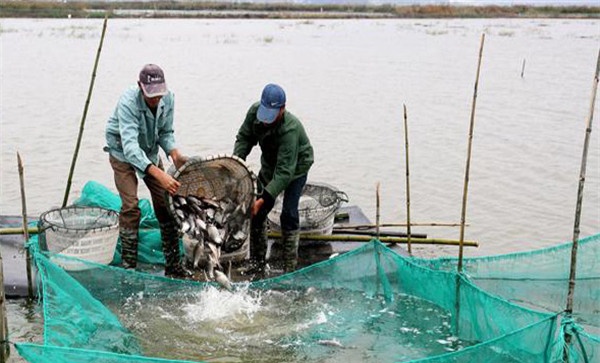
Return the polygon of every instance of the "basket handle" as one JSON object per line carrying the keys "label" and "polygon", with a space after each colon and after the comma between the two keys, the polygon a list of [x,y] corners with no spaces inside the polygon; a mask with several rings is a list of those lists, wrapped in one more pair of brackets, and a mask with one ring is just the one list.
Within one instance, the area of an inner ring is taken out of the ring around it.
{"label": "basket handle", "polygon": [[347,202],[349,201],[348,195],[345,192],[341,191],[335,191],[336,196],[338,200],[338,201]]}

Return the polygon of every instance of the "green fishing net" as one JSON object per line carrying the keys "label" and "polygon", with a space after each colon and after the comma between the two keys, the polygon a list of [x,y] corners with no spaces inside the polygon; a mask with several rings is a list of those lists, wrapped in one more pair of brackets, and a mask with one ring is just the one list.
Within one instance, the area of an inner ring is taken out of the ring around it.
{"label": "green fishing net", "polygon": [[[260,281],[235,283],[233,292],[223,290],[215,283],[168,279],[161,276],[81,261],[86,267],[77,271],[67,271],[57,266],[73,258],[39,250],[35,236],[29,243],[37,267],[39,299],[43,309],[44,337],[43,342],[15,344],[19,354],[29,362],[197,362],[208,361],[251,362],[541,362],[597,362],[600,358],[600,339],[593,329],[598,323],[599,234],[581,240],[573,318],[563,313],[567,288],[569,244],[533,252],[465,260],[465,274],[456,274],[455,259],[425,260],[401,256],[375,239],[359,248],[292,273]],[[117,208],[116,201],[100,184],[87,184],[79,204]],[[150,252],[160,243],[156,228],[147,213],[147,238],[142,242]]]}

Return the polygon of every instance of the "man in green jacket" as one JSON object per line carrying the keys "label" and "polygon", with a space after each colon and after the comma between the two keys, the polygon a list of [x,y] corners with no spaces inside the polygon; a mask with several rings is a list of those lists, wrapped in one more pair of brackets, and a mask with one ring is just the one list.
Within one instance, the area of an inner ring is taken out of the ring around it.
{"label": "man in green jacket", "polygon": [[296,270],[298,257],[299,225],[298,203],[307,179],[307,174],[313,162],[313,149],[303,126],[296,116],[286,110],[286,96],[284,90],[277,84],[267,84],[263,90],[260,102],[253,104],[248,111],[245,119],[237,134],[233,153],[244,160],[257,143],[261,149],[261,167],[258,177],[259,195],[252,207],[252,217],[250,244],[251,263],[260,271],[264,271],[267,247],[267,216],[273,207],[275,200],[280,193],[284,192],[282,212],[280,220],[282,233],[283,257],[284,272]]}
{"label": "man in green jacket", "polygon": [[169,277],[185,277],[185,273],[180,263],[179,232],[174,220],[168,211],[165,198],[165,193],[175,194],[181,184],[164,171],[158,153],[160,148],[170,157],[177,168],[183,165],[187,158],[181,154],[175,145],[173,125],[174,105],[174,95],[167,88],[163,71],[158,65],[146,64],[140,72],[137,85],[129,88],[120,98],[117,105],[106,126],[106,137],[107,145],[105,149],[109,154],[109,160],[114,173],[115,184],[120,196],[122,203],[119,219],[122,259],[122,267],[127,268],[135,268],[137,263],[138,236],[141,214],[138,204],[138,177],[144,181],[150,191],[155,214],[160,226],[163,253],[165,258],[165,275]]}

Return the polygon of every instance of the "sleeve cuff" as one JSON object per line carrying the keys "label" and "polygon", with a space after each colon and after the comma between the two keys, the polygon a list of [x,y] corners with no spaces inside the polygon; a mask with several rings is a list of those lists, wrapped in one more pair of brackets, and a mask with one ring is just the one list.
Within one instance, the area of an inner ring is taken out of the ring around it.
{"label": "sleeve cuff", "polygon": [[260,198],[262,198],[264,202],[264,206],[266,206],[269,208],[266,210],[269,210],[274,206],[275,200],[265,189],[262,193]]}

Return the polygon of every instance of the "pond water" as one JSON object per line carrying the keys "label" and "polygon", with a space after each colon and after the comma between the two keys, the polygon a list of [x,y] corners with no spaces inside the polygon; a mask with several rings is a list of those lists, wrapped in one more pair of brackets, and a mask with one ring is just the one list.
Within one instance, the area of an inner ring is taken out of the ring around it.
{"label": "pond water", "polygon": [[145,356],[185,359],[197,361],[220,361],[291,362],[308,361],[331,362],[387,362],[414,359],[461,349],[471,344],[460,340],[452,335],[450,314],[429,302],[405,295],[395,296],[393,303],[385,303],[382,299],[343,289],[305,289],[296,291],[260,290],[239,289],[232,294],[210,286],[194,294],[173,294],[167,298],[142,295],[133,295],[113,310],[123,323],[138,339]]}

